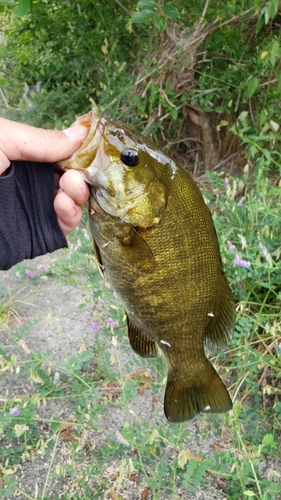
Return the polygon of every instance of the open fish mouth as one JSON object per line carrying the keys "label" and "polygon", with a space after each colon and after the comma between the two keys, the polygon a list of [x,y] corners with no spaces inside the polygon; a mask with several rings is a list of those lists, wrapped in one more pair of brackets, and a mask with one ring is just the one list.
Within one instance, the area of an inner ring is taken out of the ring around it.
{"label": "open fish mouth", "polygon": [[103,173],[104,168],[111,163],[112,159],[110,155],[105,154],[103,145],[106,132],[106,126],[107,120],[102,114],[98,108],[94,108],[88,113],[78,118],[72,125],[80,125],[85,126],[88,130],[88,136],[82,145],[69,159],[59,162],[59,166],[64,170],[71,169],[79,170],[85,181],[91,186],[90,209],[91,212],[107,213],[116,216],[116,214],[123,216],[129,210],[135,207],[146,195],[146,193],[142,193],[138,196],[131,199],[122,196],[122,201],[116,197],[116,190],[114,185],[108,181],[107,175]]}
{"label": "open fish mouth", "polygon": [[81,125],[84,126],[88,129],[88,136],[82,145],[69,159],[58,162],[58,166],[64,170],[71,169],[79,170],[83,175],[86,182],[91,185],[94,185],[93,179],[101,164],[100,151],[100,144],[104,137],[106,119],[101,114],[98,108],[95,108],[88,113],[78,118],[71,126]]}

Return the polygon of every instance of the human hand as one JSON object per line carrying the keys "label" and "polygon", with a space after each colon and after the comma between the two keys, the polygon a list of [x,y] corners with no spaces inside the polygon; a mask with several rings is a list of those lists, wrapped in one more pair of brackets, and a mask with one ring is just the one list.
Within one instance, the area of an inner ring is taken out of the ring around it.
{"label": "human hand", "polygon": [[55,180],[56,194],[54,202],[54,207],[57,214],[59,225],[64,235],[68,235],[80,222],[82,215],[82,208],[89,196],[89,188],[78,171],[74,170],[67,170],[61,177],[56,171],[55,176]]}
{"label": "human hand", "polygon": [[[0,176],[3,175],[10,165],[10,161],[58,162],[68,157],[78,149],[86,138],[88,132],[86,127],[82,126],[74,126],[64,131],[46,130],[0,118]],[[78,171],[68,171],[60,176],[57,172],[55,178],[56,190],[55,194],[54,207],[58,217],[58,222],[62,231],[66,235],[77,226],[81,218],[82,211],[81,207],[85,203],[89,196],[89,191],[88,187],[80,175]]]}

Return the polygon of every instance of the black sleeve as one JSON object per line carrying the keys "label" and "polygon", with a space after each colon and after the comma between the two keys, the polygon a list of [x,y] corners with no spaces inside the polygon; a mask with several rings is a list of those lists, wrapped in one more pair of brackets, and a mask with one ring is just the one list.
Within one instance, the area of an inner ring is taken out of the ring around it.
{"label": "black sleeve", "polygon": [[4,176],[0,177],[0,270],[8,270],[15,264],[25,259],[30,259],[67,246],[67,241],[59,226],[54,208],[54,166],[49,164],[28,162],[13,162]]}

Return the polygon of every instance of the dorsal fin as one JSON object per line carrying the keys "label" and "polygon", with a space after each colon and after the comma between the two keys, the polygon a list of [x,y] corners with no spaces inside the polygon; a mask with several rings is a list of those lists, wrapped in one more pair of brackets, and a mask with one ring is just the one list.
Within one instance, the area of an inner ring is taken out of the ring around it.
{"label": "dorsal fin", "polygon": [[155,341],[151,339],[145,334],[139,330],[139,329],[127,315],[128,338],[129,337],[130,344],[134,352],[140,356],[146,358],[155,358],[157,355],[157,349]]}

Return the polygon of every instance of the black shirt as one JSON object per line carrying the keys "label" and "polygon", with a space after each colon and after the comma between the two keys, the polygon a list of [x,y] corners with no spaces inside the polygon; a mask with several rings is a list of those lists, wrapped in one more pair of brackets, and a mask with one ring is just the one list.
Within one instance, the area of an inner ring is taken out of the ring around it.
{"label": "black shirt", "polygon": [[15,264],[25,259],[30,259],[67,246],[67,241],[59,226],[56,213],[54,209],[54,168],[52,164],[27,162],[12,162],[10,167],[0,179],[0,270],[8,270]]}

